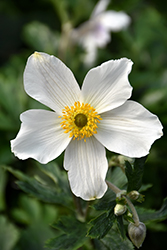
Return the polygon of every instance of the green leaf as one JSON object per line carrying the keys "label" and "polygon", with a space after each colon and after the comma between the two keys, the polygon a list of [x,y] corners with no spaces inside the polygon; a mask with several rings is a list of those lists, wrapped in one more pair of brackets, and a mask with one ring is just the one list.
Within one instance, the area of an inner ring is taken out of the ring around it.
{"label": "green leaf", "polygon": [[82,246],[87,239],[86,234],[87,231],[86,224],[79,221],[75,218],[70,216],[63,216],[58,222],[52,225],[55,228],[63,232],[58,236],[54,238],[47,241],[46,243],[46,247],[49,247],[50,249],[59,250],[75,250]]}
{"label": "green leaf", "polygon": [[122,236],[122,239],[125,239],[126,238],[126,234],[125,229],[123,222],[123,216],[116,216],[116,218],[117,226],[121,236]]}
{"label": "green leaf", "polygon": [[71,234],[73,235],[65,234],[61,234],[61,235],[48,241],[47,240],[46,247],[50,248],[48,249],[59,250],[75,250],[79,248],[79,247],[83,245],[82,239],[80,239],[77,235]]}
{"label": "green leaf", "polygon": [[7,221],[7,220],[4,216],[0,216],[0,249],[3,250],[12,250],[17,241],[19,237],[19,233],[17,229],[14,225]]}
{"label": "green leaf", "polygon": [[107,247],[107,250],[128,250],[126,249],[130,250],[134,249],[134,247],[130,240],[127,239],[127,238],[123,240],[120,235],[119,235],[117,231],[113,230],[111,230],[109,234],[105,235],[107,236],[105,237],[100,241]]}
{"label": "green leaf", "polygon": [[29,177],[24,174],[20,171],[19,170],[15,170],[12,168],[8,166],[3,165],[3,168],[11,173],[17,178],[20,180],[21,180],[25,181],[29,179]]}
{"label": "green leaf", "polygon": [[70,201],[69,197],[66,197],[66,196],[63,192],[59,193],[52,187],[52,188],[41,184],[34,179],[30,179],[26,181],[16,181],[16,182],[21,189],[25,192],[32,195],[40,200],[41,200],[48,203],[61,204],[61,205],[69,207],[70,205]]}
{"label": "green leaf", "polygon": [[148,222],[157,221],[161,221],[167,219],[167,198],[165,198],[163,202],[162,207],[157,211],[149,209],[141,208],[137,208],[137,210],[139,214],[140,219],[141,221],[146,223]]}
{"label": "green leaf", "polygon": [[103,242],[101,242],[101,240],[94,239],[93,242],[96,250],[109,250],[109,248],[105,246]]}
{"label": "green leaf", "polygon": [[[36,222],[23,229],[22,227],[21,236],[17,245],[17,248],[11,250],[42,250],[46,249],[44,247],[45,241],[49,238],[54,237],[55,234],[48,225],[44,224],[42,220],[37,223]],[[47,248],[46,250],[48,250]]]}
{"label": "green leaf", "polygon": [[0,168],[0,211],[4,210],[5,206],[6,206],[5,201],[5,189],[7,178],[6,179],[6,174],[3,168],[2,167],[1,165]]}
{"label": "green leaf", "polygon": [[[92,207],[94,208],[98,211],[106,211],[106,212],[111,209],[113,209],[113,208],[116,204],[115,199],[113,200],[106,199],[106,197],[105,197],[101,199]],[[107,198],[109,198],[108,196]]]}
{"label": "green leaf", "polygon": [[115,220],[114,209],[116,203],[114,202],[113,201],[111,206],[111,202],[110,201],[110,206],[109,210],[107,210],[103,213],[94,219],[93,219],[90,221],[91,227],[86,235],[92,238],[95,238],[100,239],[104,237],[108,232],[111,228],[112,227]]}
{"label": "green leaf", "polygon": [[114,213],[108,213],[110,214],[104,213],[102,214],[91,221],[89,222],[93,225],[92,226],[89,230],[87,235],[92,238],[95,238],[100,239],[104,237],[106,235],[113,225],[115,218],[115,217]]}
{"label": "green leaf", "polygon": [[151,183],[147,184],[143,184],[139,190],[139,193],[144,192],[151,188],[152,188],[153,184],[149,184]]}
{"label": "green leaf", "polygon": [[44,202],[56,204],[60,204],[67,207],[71,207],[71,197],[64,192],[59,190],[58,190],[52,186],[45,185],[37,181],[36,179],[29,177],[21,172],[17,170],[15,170],[9,167],[4,167],[5,169],[9,171],[21,181],[16,181],[16,182],[21,189],[25,192],[32,195],[40,200],[44,201]]}
{"label": "green leaf", "polygon": [[108,176],[110,182],[113,183],[113,184],[121,189],[125,188],[124,187],[127,183],[127,179],[125,174],[120,167],[115,167],[117,168],[113,168],[112,171],[109,171],[107,176]]}
{"label": "green leaf", "polygon": [[60,167],[54,162],[50,162],[52,163],[44,164],[37,164],[37,165],[42,172],[43,172],[53,180],[57,187],[63,189],[63,191],[69,194],[70,196],[70,191],[69,184],[66,172],[60,169]]}
{"label": "green leaf", "polygon": [[36,21],[29,23],[28,24],[24,26],[23,33],[24,38],[27,43],[35,49],[39,48],[38,49],[38,51],[45,51],[46,53],[53,54],[57,50],[59,37],[55,32],[51,32],[53,31],[46,25]]}
{"label": "green leaf", "polygon": [[23,194],[19,196],[19,198],[18,202],[20,206],[16,208],[12,209],[12,215],[15,220],[17,220],[17,222],[25,224],[30,224],[37,223],[41,222],[41,217],[43,224],[46,220],[46,224],[47,224],[54,221],[57,215],[57,212],[55,206],[48,204],[42,204],[36,199],[28,196],[24,194]]}
{"label": "green leaf", "polygon": [[133,166],[127,161],[125,162],[126,164],[125,172],[128,180],[128,183],[127,192],[129,192],[133,190],[139,190],[142,184],[142,179],[144,170],[144,166],[147,156],[140,158],[136,158]]}
{"label": "green leaf", "polygon": [[62,216],[59,220],[59,221],[53,224],[52,223],[52,227],[53,227],[62,231],[65,233],[71,233],[75,228],[75,231],[79,231],[80,230],[79,228],[84,226],[85,228],[85,224],[77,220],[75,217],[71,216]]}

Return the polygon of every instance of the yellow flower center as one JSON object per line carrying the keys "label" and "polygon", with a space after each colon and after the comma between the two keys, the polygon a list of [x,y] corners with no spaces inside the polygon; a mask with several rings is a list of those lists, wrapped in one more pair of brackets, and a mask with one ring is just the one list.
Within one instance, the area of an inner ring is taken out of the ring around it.
{"label": "yellow flower center", "polygon": [[59,117],[64,121],[61,122],[61,126],[65,131],[63,132],[67,133],[70,132],[70,137],[73,137],[74,141],[76,138],[80,140],[83,139],[86,141],[86,138],[91,137],[92,135],[97,133],[96,129],[98,128],[97,123],[101,123],[99,121],[103,119],[97,113],[94,108],[90,106],[91,105],[86,103],[86,104],[78,102],[76,102],[73,104],[75,105],[70,107],[70,109],[67,105],[62,111],[63,115]]}

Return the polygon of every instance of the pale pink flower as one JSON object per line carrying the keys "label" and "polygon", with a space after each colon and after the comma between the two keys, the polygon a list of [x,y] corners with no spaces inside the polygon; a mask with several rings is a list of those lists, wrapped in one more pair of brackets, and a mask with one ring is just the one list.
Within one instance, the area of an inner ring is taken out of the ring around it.
{"label": "pale pink flower", "polygon": [[117,32],[124,29],[129,25],[131,20],[129,16],[124,12],[122,11],[118,12],[110,10],[106,11],[105,11],[108,5],[109,1],[110,0],[100,0],[95,7],[89,20],[77,28],[72,30],[71,36],[74,41],[79,43],[85,48],[86,52],[85,59],[84,57],[84,62],[89,65],[91,65],[94,61],[96,57],[97,52],[97,48],[102,48],[106,46],[106,44],[110,42],[111,38],[110,32],[113,31],[113,32]]}

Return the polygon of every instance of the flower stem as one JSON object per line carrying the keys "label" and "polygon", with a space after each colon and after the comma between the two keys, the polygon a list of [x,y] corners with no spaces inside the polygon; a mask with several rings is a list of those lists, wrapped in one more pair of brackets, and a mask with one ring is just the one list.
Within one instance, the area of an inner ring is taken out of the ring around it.
{"label": "flower stem", "polygon": [[77,212],[79,216],[83,217],[84,215],[80,201],[81,200],[77,197],[73,195],[74,203],[77,210]]}
{"label": "flower stem", "polygon": [[133,215],[133,219],[135,223],[134,222],[135,226],[137,226],[138,227],[140,222],[139,219],[137,212],[134,206],[130,200],[125,196],[124,196],[127,202],[127,203],[129,206]]}
{"label": "flower stem", "polygon": [[120,193],[121,191],[121,189],[120,189],[110,182],[106,181],[107,184],[110,189],[116,194]]}
{"label": "flower stem", "polygon": [[[130,208],[133,215],[133,219],[135,223],[133,223],[137,226],[139,226],[139,222],[140,223],[138,215],[134,206],[130,200],[124,195],[123,196],[126,200],[126,201]],[[106,181],[106,182],[108,186],[116,195],[120,193],[121,193],[122,190],[120,189],[110,182]]]}

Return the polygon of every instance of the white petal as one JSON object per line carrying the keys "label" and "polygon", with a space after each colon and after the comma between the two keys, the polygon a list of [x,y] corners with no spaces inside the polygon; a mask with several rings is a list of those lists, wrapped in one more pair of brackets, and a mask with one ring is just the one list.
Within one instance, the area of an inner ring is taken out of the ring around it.
{"label": "white petal", "polygon": [[22,122],[20,130],[16,138],[11,141],[11,145],[12,151],[17,157],[23,160],[29,158],[33,158],[41,163],[45,164],[59,156],[64,150],[66,148],[70,141],[68,134],[65,134],[63,130],[60,125],[60,119],[55,112],[48,111],[44,110],[29,110],[21,114],[20,118]]}
{"label": "white petal", "polygon": [[36,52],[29,57],[24,73],[24,86],[27,93],[28,94],[35,99],[46,105],[60,114],[62,110],[65,106],[73,106],[74,102],[79,100],[80,94],[80,90],[79,86],[76,81],[73,74],[69,68],[62,62],[58,58],[49,55],[45,53],[40,53]]}
{"label": "white petal", "polygon": [[121,11],[120,12],[112,11],[107,11],[98,16],[99,21],[101,24],[102,25],[109,30],[114,31],[114,32],[119,31],[126,28],[130,23],[131,21],[130,17],[125,13]]}
{"label": "white petal", "polygon": [[132,88],[128,80],[128,74],[130,73],[133,62],[127,58],[123,58],[118,60],[111,60],[102,64],[102,65],[92,69],[88,72],[84,80],[82,87],[82,97],[84,102],[91,104],[99,114],[117,107],[121,105],[131,96]]}
{"label": "white petal", "polygon": [[99,0],[95,7],[94,8],[93,13],[92,11],[91,17],[92,19],[101,13],[105,11],[110,1],[111,0]]}
{"label": "white petal", "polygon": [[127,101],[126,103],[119,107],[115,109],[105,113],[101,114],[102,120],[98,126],[97,133],[95,136],[108,150],[130,157],[140,157],[144,156],[148,154],[151,146],[154,141],[162,136],[162,126],[157,116],[151,113],[141,105],[139,103],[132,101]]}
{"label": "white petal", "polygon": [[108,166],[107,160],[105,154],[105,148],[93,137],[89,137],[84,143],[84,140],[72,140],[67,148],[65,152],[64,164],[64,168],[68,171],[68,176],[70,184],[72,191],[75,195],[80,197],[85,200],[91,200],[97,198],[101,198],[107,190],[107,186],[105,182],[105,179]]}

